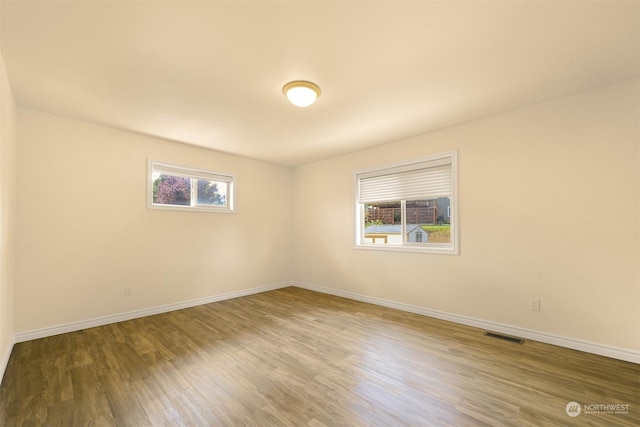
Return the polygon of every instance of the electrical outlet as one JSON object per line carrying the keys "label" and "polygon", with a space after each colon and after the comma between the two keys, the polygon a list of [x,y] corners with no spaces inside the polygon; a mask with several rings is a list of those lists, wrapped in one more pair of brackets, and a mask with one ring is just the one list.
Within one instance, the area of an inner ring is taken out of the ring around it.
{"label": "electrical outlet", "polygon": [[126,297],[131,296],[133,295],[133,291],[131,287],[125,287],[124,290],[124,296]]}
{"label": "electrical outlet", "polygon": [[530,299],[529,302],[529,310],[534,311],[540,311],[541,309],[541,304],[539,299]]}

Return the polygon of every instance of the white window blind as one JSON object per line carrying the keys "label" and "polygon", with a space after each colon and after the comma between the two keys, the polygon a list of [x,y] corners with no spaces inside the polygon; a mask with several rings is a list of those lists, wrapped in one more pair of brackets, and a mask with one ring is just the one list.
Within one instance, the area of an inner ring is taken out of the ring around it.
{"label": "white window blind", "polygon": [[451,195],[453,191],[453,179],[452,156],[394,167],[357,174],[358,186],[357,203],[365,203],[387,201],[410,200],[430,199],[438,197]]}

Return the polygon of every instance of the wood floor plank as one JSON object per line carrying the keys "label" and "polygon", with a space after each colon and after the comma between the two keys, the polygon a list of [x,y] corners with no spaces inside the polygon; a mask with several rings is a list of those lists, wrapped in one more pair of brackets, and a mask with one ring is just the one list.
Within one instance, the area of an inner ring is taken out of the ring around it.
{"label": "wood floor plank", "polygon": [[[640,426],[640,365],[530,341],[520,345],[487,337],[478,329],[296,288],[288,288],[18,344],[12,352],[0,390],[0,426],[13,426],[391,426],[546,426],[551,425]],[[600,405],[629,405],[622,413],[593,411],[569,418],[565,410],[570,401]]]}

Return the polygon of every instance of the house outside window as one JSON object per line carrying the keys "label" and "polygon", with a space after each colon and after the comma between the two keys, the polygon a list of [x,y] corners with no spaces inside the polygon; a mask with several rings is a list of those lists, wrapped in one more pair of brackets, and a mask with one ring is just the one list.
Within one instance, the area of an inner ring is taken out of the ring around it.
{"label": "house outside window", "polygon": [[458,254],[457,193],[457,152],[453,151],[427,157],[356,172],[355,176],[356,196],[356,248],[363,249],[404,251],[449,254]]}

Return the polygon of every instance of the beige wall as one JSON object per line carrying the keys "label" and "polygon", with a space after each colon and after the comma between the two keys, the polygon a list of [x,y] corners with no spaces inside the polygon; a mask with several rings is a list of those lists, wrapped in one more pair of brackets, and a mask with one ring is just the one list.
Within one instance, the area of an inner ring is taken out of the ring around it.
{"label": "beige wall", "polygon": [[[18,113],[19,173],[16,311],[15,318],[16,332],[80,321],[285,282],[291,278],[291,169],[248,159],[19,108]],[[147,158],[159,161],[236,174],[236,214],[149,210],[146,206]],[[124,297],[124,287],[132,287],[134,296]]]}
{"label": "beige wall", "polygon": [[[15,332],[21,332],[284,282],[290,280],[610,346],[640,351],[637,326],[640,321],[640,208],[638,80],[634,80],[528,107],[404,140],[296,168],[293,172],[288,168],[18,108],[18,188]],[[459,154],[460,256],[354,250],[353,246],[353,171],[382,164],[457,149]],[[147,210],[146,203],[146,158],[237,174],[237,215]],[[541,298],[542,312],[528,311],[528,298]],[[12,307],[3,299],[2,325],[12,320],[4,311]],[[133,287],[134,297],[123,297],[124,286]],[[3,113],[3,145],[6,131]]]}
{"label": "beige wall", "polygon": [[[294,171],[294,280],[309,284],[546,333],[633,350],[640,350],[639,210],[639,131],[638,80],[633,80],[524,108],[404,140],[303,166]],[[353,174],[355,170],[455,149],[459,155],[460,256],[354,250],[353,244]],[[541,312],[528,311],[529,298],[541,298]]]}
{"label": "beige wall", "polygon": [[13,344],[14,330],[14,294],[15,272],[14,268],[15,252],[15,213],[16,209],[15,196],[16,150],[16,106],[9,84],[2,59],[0,56],[0,377],[4,371],[4,363]]}

